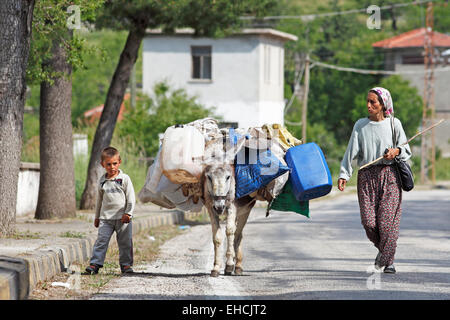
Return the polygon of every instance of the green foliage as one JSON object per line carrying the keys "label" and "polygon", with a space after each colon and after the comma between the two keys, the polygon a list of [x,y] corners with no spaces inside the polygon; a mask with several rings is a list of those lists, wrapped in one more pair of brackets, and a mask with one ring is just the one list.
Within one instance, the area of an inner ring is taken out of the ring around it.
{"label": "green foliage", "polygon": [[[426,15],[427,5],[425,4],[420,6],[409,6],[402,9],[402,17],[404,20],[403,24],[400,24],[399,32],[405,32],[413,29],[425,27],[426,23]],[[450,32],[450,5],[444,3],[444,0],[440,1],[435,1],[433,4],[433,18],[434,30],[439,32],[446,33]]]}
{"label": "green foliage", "polygon": [[105,2],[105,7],[97,20],[97,27],[110,28],[117,30],[130,30],[137,27],[160,28],[170,32],[177,28],[189,27],[195,30],[196,35],[211,36],[221,36],[230,32],[242,25],[243,21],[239,18],[244,15],[259,16],[263,16],[269,12],[274,13],[277,7],[277,1],[273,0],[173,0],[169,1],[165,0],[109,0]]}
{"label": "green foliage", "polygon": [[184,89],[171,90],[166,82],[155,84],[153,98],[143,95],[139,95],[136,102],[136,107],[132,108],[126,103],[126,116],[118,125],[118,134],[122,137],[133,137],[134,141],[138,146],[142,146],[143,150],[147,156],[154,156],[159,148],[159,139],[158,134],[164,133],[167,127],[177,124],[183,124],[212,115],[213,110],[205,108],[196,101],[196,97],[189,97]]}
{"label": "green foliage", "polygon": [[81,239],[86,237],[86,234],[82,232],[71,231],[67,231],[59,234],[60,237],[69,238],[79,238]]}
{"label": "green foliage", "polygon": [[178,14],[180,23],[175,22],[171,27],[190,27],[194,29],[197,36],[198,35],[213,37],[222,36],[234,31],[241,27],[245,24],[243,20],[239,20],[241,16],[249,16],[260,17],[269,14],[274,14],[278,12],[278,5],[277,1],[271,0],[179,0],[180,7],[177,13]]}
{"label": "green foliage", "polygon": [[40,147],[39,140],[39,136],[32,136],[27,142],[23,144],[21,152],[21,161],[26,162],[34,162],[39,163],[40,161],[40,154],[39,145]]}
{"label": "green foliage", "polygon": [[179,1],[153,0],[106,0],[104,6],[97,19],[96,28],[107,28],[117,30],[132,30],[137,27],[146,28],[155,28],[165,24],[176,16],[176,11],[179,6]]}
{"label": "green foliage", "polygon": [[74,157],[75,183],[75,191],[76,195],[75,195],[77,203],[77,207],[79,206],[79,202],[81,198],[84,188],[86,180],[88,165],[89,158],[87,156],[79,155]]}
{"label": "green foliage", "polygon": [[[442,158],[437,159],[435,164],[436,172],[436,180],[449,181],[450,179],[450,158],[444,158],[440,157]],[[431,170],[429,170],[430,176],[431,178]]]}
{"label": "green foliage", "polygon": [[33,114],[25,113],[24,116],[24,121],[23,126],[27,128],[27,130],[24,130],[24,135],[23,139],[25,143],[27,141],[34,136],[40,135],[39,134],[39,119],[37,115]]}
{"label": "green foliage", "polygon": [[96,11],[103,5],[103,0],[42,0],[36,2],[33,14],[33,21],[32,40],[30,46],[30,51],[27,70],[27,83],[38,83],[45,81],[52,83],[54,77],[60,76],[48,67],[46,62],[51,56],[51,50],[54,42],[60,43],[65,46],[68,53],[68,61],[74,70],[85,67],[83,57],[84,51],[89,52],[95,50],[95,48],[86,47],[84,39],[79,36],[77,32],[74,32],[68,28],[67,23],[72,14],[67,11],[68,7],[72,5],[77,5],[80,10],[80,19],[85,22],[90,22],[94,20]]}

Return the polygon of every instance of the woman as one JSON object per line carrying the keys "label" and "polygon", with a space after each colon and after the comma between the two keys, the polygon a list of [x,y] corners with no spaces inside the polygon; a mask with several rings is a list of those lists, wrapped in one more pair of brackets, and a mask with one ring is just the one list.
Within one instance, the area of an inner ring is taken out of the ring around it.
{"label": "woman", "polygon": [[[369,90],[367,98],[367,108],[369,116],[358,120],[355,124],[342,163],[338,183],[339,190],[343,191],[352,174],[352,160],[357,157],[358,166],[362,166],[384,155],[383,159],[370,166],[359,171],[357,184],[358,196],[362,224],[370,241],[374,243],[379,252],[375,260],[375,267],[379,269],[384,268],[384,273],[395,273],[394,258],[399,232],[399,226],[401,215],[401,208],[402,192],[399,177],[394,164],[394,158],[399,157],[407,161],[411,156],[411,151],[408,144],[396,148],[392,147],[393,143],[390,117],[393,117],[393,103],[389,90],[379,87]],[[398,145],[405,143],[407,139],[399,119],[394,118],[394,126]]]}

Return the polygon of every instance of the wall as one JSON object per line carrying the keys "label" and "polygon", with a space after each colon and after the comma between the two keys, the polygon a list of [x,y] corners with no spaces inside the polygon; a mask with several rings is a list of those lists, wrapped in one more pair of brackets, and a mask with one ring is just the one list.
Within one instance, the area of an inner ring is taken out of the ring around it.
{"label": "wall", "polygon": [[88,155],[88,139],[87,134],[73,134],[73,151],[74,157],[79,156],[77,155],[86,156]]}
{"label": "wall", "polygon": [[20,216],[25,215],[30,213],[34,213],[37,205],[39,188],[39,183],[40,167],[39,163],[26,163],[22,162],[21,165],[19,174],[18,185],[17,199],[16,206],[16,216]]}

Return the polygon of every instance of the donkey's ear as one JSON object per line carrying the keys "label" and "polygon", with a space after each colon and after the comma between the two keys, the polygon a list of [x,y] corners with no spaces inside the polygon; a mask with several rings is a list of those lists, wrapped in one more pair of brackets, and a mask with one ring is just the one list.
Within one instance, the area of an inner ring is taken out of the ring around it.
{"label": "donkey's ear", "polygon": [[203,185],[206,179],[206,172],[210,170],[211,166],[212,165],[204,165],[204,166],[200,179],[201,184]]}

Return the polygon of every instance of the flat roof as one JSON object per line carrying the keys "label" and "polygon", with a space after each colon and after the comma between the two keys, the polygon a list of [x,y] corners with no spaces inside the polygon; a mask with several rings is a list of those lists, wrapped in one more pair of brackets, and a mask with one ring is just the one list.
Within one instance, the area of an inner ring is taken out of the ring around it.
{"label": "flat roof", "polygon": [[[245,28],[237,32],[232,35],[265,35],[270,37],[274,37],[286,41],[297,41],[298,37],[294,35],[284,32],[270,28]],[[175,33],[171,34],[163,33],[162,29],[147,29],[146,34],[151,36],[153,35],[176,36],[190,36],[195,33],[194,29],[190,28],[181,28],[179,29],[175,29]]]}

